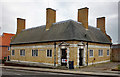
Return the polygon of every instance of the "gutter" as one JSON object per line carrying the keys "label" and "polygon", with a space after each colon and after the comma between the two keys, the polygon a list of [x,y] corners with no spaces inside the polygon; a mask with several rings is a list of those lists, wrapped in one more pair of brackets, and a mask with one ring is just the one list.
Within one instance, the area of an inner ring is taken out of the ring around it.
{"label": "gutter", "polygon": [[54,65],[56,68],[56,42],[54,42]]}
{"label": "gutter", "polygon": [[15,45],[28,44],[41,43],[54,42],[67,41],[80,41],[93,43],[106,44],[113,44],[111,43],[110,43],[106,42],[108,43],[102,42],[98,42],[92,41],[80,40],[73,39],[70,39],[66,40],[58,40],[46,41],[34,42],[30,42],[18,43],[10,43],[10,45]]}
{"label": "gutter", "polygon": [[0,45],[0,47],[10,47],[6,45],[7,46],[3,45],[4,46]]}

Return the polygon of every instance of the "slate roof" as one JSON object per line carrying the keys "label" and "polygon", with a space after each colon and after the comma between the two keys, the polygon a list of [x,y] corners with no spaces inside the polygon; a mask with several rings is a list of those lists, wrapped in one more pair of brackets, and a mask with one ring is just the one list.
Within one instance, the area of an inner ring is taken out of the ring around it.
{"label": "slate roof", "polygon": [[15,37],[15,39],[10,43],[12,44],[16,44],[31,43],[44,42],[53,41],[74,40],[79,40],[92,42],[107,43],[111,43],[107,37],[103,32],[96,28],[91,26],[88,26],[88,30],[85,29],[80,22],[75,21],[71,20],[65,20],[67,21],[56,22],[58,23],[53,23],[49,30],[46,31],[45,29],[45,25],[37,27],[24,30],[19,34]]}

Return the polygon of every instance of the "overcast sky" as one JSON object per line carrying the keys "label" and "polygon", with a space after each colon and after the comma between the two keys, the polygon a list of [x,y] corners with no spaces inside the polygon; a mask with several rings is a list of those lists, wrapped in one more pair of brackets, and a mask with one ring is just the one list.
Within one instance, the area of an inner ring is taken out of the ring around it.
{"label": "overcast sky", "polygon": [[17,19],[15,18],[22,18],[26,19],[26,29],[38,26],[45,25],[46,23],[46,8],[52,8],[56,10],[56,20],[57,22],[66,20],[71,19],[77,21],[77,12],[79,8],[88,7],[89,9],[89,17],[88,21],[89,25],[96,27],[96,18],[99,17],[105,16],[106,18],[106,30],[107,34],[111,36],[113,41],[113,43],[118,43],[118,1],[120,0],[97,0],[93,2],[93,0],[85,0],[87,1],[79,0],[2,0],[0,3],[0,30],[1,28],[0,32],[3,33],[3,32],[14,33],[15,35],[17,26]]}

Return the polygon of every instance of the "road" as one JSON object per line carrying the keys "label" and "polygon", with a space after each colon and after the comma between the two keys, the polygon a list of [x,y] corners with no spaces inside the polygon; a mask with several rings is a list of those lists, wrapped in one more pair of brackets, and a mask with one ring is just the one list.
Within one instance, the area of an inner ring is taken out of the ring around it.
{"label": "road", "polygon": [[[82,75],[68,74],[59,73],[45,72],[32,71],[24,70],[12,69],[2,68],[2,77],[92,77],[94,76]],[[97,77],[99,76],[95,76],[93,77]]]}

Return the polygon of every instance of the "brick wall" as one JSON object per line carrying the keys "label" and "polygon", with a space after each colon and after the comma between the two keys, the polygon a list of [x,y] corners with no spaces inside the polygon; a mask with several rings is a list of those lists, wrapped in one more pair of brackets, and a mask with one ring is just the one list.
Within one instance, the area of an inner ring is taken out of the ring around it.
{"label": "brick wall", "polygon": [[1,47],[2,51],[1,54],[2,54],[0,58],[0,59],[4,59],[4,57],[8,57],[10,55],[10,51],[8,51],[8,47]]}
{"label": "brick wall", "polygon": [[119,62],[120,62],[120,48],[113,48],[112,51],[112,58],[111,56],[112,61]]}
{"label": "brick wall", "polygon": [[[11,49],[14,49],[15,51],[15,56],[11,56],[11,60],[27,61],[36,62],[44,63],[48,63],[53,65],[54,63],[54,43],[52,42],[48,42],[50,43],[44,43],[34,44],[30,44],[16,45],[12,45]],[[89,43],[89,45],[97,46],[100,47],[104,47],[102,48],[96,48],[98,47],[93,48],[95,47],[92,48],[88,46],[89,47],[88,50],[88,63],[92,63],[95,57],[95,61],[93,62],[97,62],[110,60],[110,56],[107,56],[107,50],[109,49],[110,51],[110,45],[106,44],[105,44]],[[78,58],[77,55],[78,47],[74,46],[76,45],[81,41],[66,41],[67,43],[72,44],[74,44],[69,47],[70,52],[69,55],[69,61],[74,61],[74,64],[76,67],[78,62],[77,61]],[[38,56],[32,56],[32,49],[38,49]],[[52,57],[50,58],[51,57],[47,57],[47,52],[46,54],[47,49],[52,49]],[[90,49],[94,50],[94,56],[90,58],[89,55],[89,51]],[[103,49],[103,55],[102,57],[98,56],[98,51],[99,49]],[[25,56],[20,56],[20,49],[25,49]],[[58,55],[59,45],[56,49],[56,57],[57,55],[56,60],[57,65],[58,63]],[[87,49],[85,45],[86,55],[85,53],[86,57],[86,63],[87,61]],[[37,46],[42,46],[44,47],[32,48],[31,46],[36,47]],[[62,42],[57,42],[57,45],[60,43]],[[24,46],[30,46],[30,47],[25,48],[27,47]],[[109,47],[108,48],[104,48],[105,47]],[[15,47],[17,48],[14,48]],[[21,47],[23,48],[20,48]]]}

